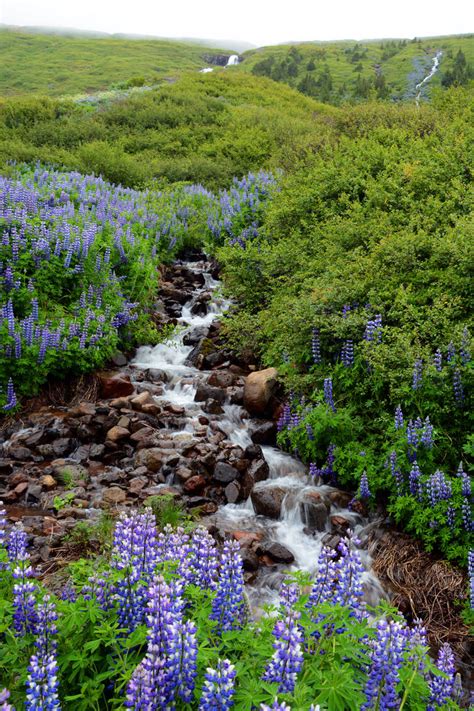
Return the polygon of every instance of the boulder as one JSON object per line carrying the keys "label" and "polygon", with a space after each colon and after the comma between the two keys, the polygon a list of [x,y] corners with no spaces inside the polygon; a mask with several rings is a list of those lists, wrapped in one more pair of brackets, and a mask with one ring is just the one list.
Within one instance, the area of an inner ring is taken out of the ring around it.
{"label": "boulder", "polygon": [[282,503],[286,493],[286,491],[278,487],[267,487],[263,488],[254,488],[251,493],[251,499],[256,513],[273,519],[279,519],[280,517]]}
{"label": "boulder", "polygon": [[277,381],[278,371],[274,368],[267,368],[267,369],[250,373],[245,380],[244,393],[244,406],[250,414],[260,416],[265,414],[277,387]]}
{"label": "boulder", "polygon": [[183,489],[187,494],[196,494],[203,491],[207,483],[206,478],[202,475],[198,474],[193,476],[186,480],[184,484]]}
{"label": "boulder", "polygon": [[157,472],[160,470],[166,455],[161,448],[154,447],[149,449],[142,449],[138,451],[135,457],[135,467],[145,466],[148,471]]}
{"label": "boulder", "polygon": [[118,487],[112,486],[112,487],[105,489],[103,493],[103,502],[110,505],[117,505],[125,502],[126,498],[126,492],[122,489]]}
{"label": "boulder", "polygon": [[271,421],[260,423],[254,430],[251,435],[252,442],[259,445],[275,445],[276,441],[276,434],[277,432],[275,423]]}
{"label": "boulder", "polygon": [[106,399],[114,399],[128,396],[134,392],[134,387],[130,380],[130,376],[122,374],[112,375],[103,374],[99,376],[100,386],[100,396]]}
{"label": "boulder", "polygon": [[217,387],[222,388],[226,388],[232,386],[236,380],[236,376],[232,373],[228,371],[213,371],[209,377],[207,381],[208,385]]}
{"label": "boulder", "polygon": [[222,404],[225,399],[225,394],[222,389],[213,387],[208,385],[204,383],[200,383],[197,387],[196,393],[194,398],[195,402],[204,402],[210,399],[216,400],[218,403]]}
{"label": "boulder", "polygon": [[317,492],[309,492],[300,504],[300,515],[307,528],[312,530],[325,531],[328,520],[328,508],[321,498],[320,494]]}
{"label": "boulder", "polygon": [[237,479],[239,475],[239,471],[235,468],[228,464],[224,462],[218,462],[215,466],[213,476],[214,480],[218,482],[223,484],[227,484]]}
{"label": "boulder", "polygon": [[263,459],[254,459],[251,463],[244,475],[242,485],[243,483],[243,498],[246,499],[250,494],[255,485],[256,484],[267,479],[269,475],[269,468],[267,462]]}
{"label": "boulder", "polygon": [[240,551],[240,555],[242,560],[244,571],[254,571],[258,570],[259,566],[259,559],[256,553],[251,549],[247,547],[243,547]]}
{"label": "boulder", "polygon": [[[131,432],[126,428],[118,425],[111,428],[107,433],[107,440],[115,443],[125,439],[129,438]],[[125,417],[120,419],[126,419]]]}
{"label": "boulder", "polygon": [[258,545],[257,552],[262,555],[268,555],[274,562],[285,564],[290,564],[295,561],[293,553],[283,545],[277,542],[269,542]]}
{"label": "boulder", "polygon": [[202,410],[208,414],[219,415],[224,412],[222,407],[220,403],[215,399],[211,398],[207,400],[203,406]]}
{"label": "boulder", "polygon": [[232,504],[237,503],[240,497],[241,489],[237,481],[231,481],[225,488],[224,492],[226,499],[227,503],[231,503]]}

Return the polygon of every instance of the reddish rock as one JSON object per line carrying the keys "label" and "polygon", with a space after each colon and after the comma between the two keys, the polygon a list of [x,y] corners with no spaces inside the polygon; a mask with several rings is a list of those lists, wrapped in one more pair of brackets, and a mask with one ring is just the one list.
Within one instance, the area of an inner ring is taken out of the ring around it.
{"label": "reddish rock", "polygon": [[165,456],[166,456],[160,448],[152,448],[148,449],[143,449],[138,452],[135,457],[135,467],[145,466],[149,471],[158,472],[161,468]]}
{"label": "reddish rock", "polygon": [[235,383],[236,377],[234,374],[228,371],[215,371],[208,377],[207,384],[215,387],[226,388],[231,386]]}
{"label": "reddish rock", "polygon": [[128,488],[130,492],[136,494],[146,487],[148,483],[148,479],[143,476],[138,476],[132,478],[129,482]]}
{"label": "reddish rock", "polygon": [[261,371],[257,371],[248,375],[245,381],[244,392],[244,406],[251,414],[260,415],[264,414],[277,387],[277,381],[278,371],[274,368],[268,368]]}
{"label": "reddish rock", "polygon": [[337,515],[333,515],[330,519],[331,523],[333,527],[337,533],[346,533],[349,528],[351,528],[351,522],[343,516]]}
{"label": "reddish rock", "polygon": [[150,404],[155,404],[152,395],[148,391],[144,391],[130,399],[130,403],[134,409],[138,410],[142,410],[143,406]]}
{"label": "reddish rock", "polygon": [[263,538],[263,533],[257,532],[241,531],[237,530],[232,532],[233,538],[241,543],[241,545],[245,545],[249,546],[253,544],[259,543]]}
{"label": "reddish rock", "polygon": [[27,490],[29,485],[28,482],[20,482],[14,489],[14,493],[18,496],[22,495]]}
{"label": "reddish rock", "polygon": [[134,386],[130,381],[130,377],[124,374],[112,375],[103,374],[99,376],[100,382],[100,391],[101,397],[108,399],[112,399],[124,397],[131,395],[134,391]]}
{"label": "reddish rock", "polygon": [[256,513],[271,518],[276,519],[280,518],[281,506],[286,493],[286,490],[276,487],[258,489],[254,488],[251,493],[251,499]]}
{"label": "reddish rock", "polygon": [[50,475],[44,475],[43,477],[42,475],[40,482],[43,488],[49,490],[54,488],[58,485],[57,484],[56,480]]}
{"label": "reddish rock", "polygon": [[125,502],[126,498],[126,492],[122,489],[118,487],[112,486],[112,487],[105,489],[103,493],[103,501],[108,504],[115,505]]}
{"label": "reddish rock", "polygon": [[204,476],[198,474],[189,478],[184,484],[183,488],[186,493],[190,494],[194,494],[202,491],[206,487],[207,482]]}

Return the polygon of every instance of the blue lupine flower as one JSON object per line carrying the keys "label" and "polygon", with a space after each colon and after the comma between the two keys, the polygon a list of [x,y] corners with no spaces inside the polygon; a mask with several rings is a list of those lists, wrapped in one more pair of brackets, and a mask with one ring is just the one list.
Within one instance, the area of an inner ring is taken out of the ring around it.
{"label": "blue lupine flower", "polygon": [[397,455],[395,451],[392,451],[390,455],[391,474],[394,478],[396,482],[397,488],[397,492],[400,496],[402,493],[404,481],[402,473],[397,466]]}
{"label": "blue lupine flower", "polygon": [[454,345],[452,341],[451,341],[448,346],[447,353],[447,357],[446,359],[449,364],[453,364],[455,362],[456,354],[456,350]]}
{"label": "blue lupine flower", "polygon": [[302,614],[290,608],[286,610],[285,618],[276,622],[273,632],[276,641],[272,644],[275,651],[263,674],[262,679],[266,681],[278,683],[279,693],[292,693],[296,684],[297,676],[303,665],[303,651],[302,647],[303,637],[298,620]]}
{"label": "blue lupine flower", "polygon": [[15,393],[12,379],[10,378],[7,385],[7,401],[3,408],[4,411],[8,411],[14,409],[17,404],[17,398]]}
{"label": "blue lupine flower", "polygon": [[352,340],[349,339],[344,342],[343,347],[341,353],[341,361],[345,367],[351,367],[354,363],[354,346]]}
{"label": "blue lupine flower", "polygon": [[318,328],[313,328],[312,332],[311,347],[312,356],[314,364],[320,364],[321,360],[320,337]]}
{"label": "blue lupine flower", "polygon": [[234,682],[236,674],[235,668],[228,659],[217,661],[216,669],[207,668],[200,701],[199,706],[199,711],[227,711],[233,706]]}
{"label": "blue lupine flower", "polygon": [[36,630],[37,616],[35,605],[35,594],[38,588],[30,579],[35,575],[27,553],[27,536],[21,526],[17,525],[11,530],[7,546],[8,556],[14,581],[13,590],[13,603],[14,607],[13,624],[17,635],[21,636]]}
{"label": "blue lupine flower", "polygon": [[4,689],[0,691],[0,711],[15,711],[14,707],[9,703],[8,702],[9,696],[10,698],[10,692],[6,689]]}
{"label": "blue lupine flower", "polygon": [[404,422],[403,413],[400,405],[399,404],[396,408],[395,413],[395,429],[400,430],[403,426]]}
{"label": "blue lupine flower", "polygon": [[464,399],[464,391],[462,383],[460,368],[456,368],[453,373],[453,388],[455,400],[458,405],[461,405]]}
{"label": "blue lupine flower", "polygon": [[216,621],[220,632],[238,629],[242,627],[246,612],[243,590],[244,583],[242,561],[239,551],[240,547],[236,541],[225,541],[221,557],[219,574],[215,597],[213,598],[210,619]]}
{"label": "blue lupine flower", "polygon": [[37,621],[36,632],[37,636],[35,641],[36,651],[31,657],[28,669],[28,675],[26,685],[26,697],[25,708],[29,711],[59,711],[61,707],[58,695],[59,684],[58,679],[58,667],[56,657],[56,641],[54,636],[57,632],[56,622],[57,618],[55,606],[50,600],[49,596],[45,596],[43,603],[39,604],[37,610]]}
{"label": "blue lupine flower", "polygon": [[422,384],[423,368],[423,363],[421,359],[416,359],[413,369],[412,384],[412,390],[416,390],[420,388]]}
{"label": "blue lupine flower", "polygon": [[471,359],[470,344],[470,334],[466,326],[463,331],[463,334],[460,351],[460,356],[462,364],[465,365],[469,363]]}
{"label": "blue lupine flower", "polygon": [[331,408],[333,412],[337,412],[334,403],[333,397],[333,393],[332,378],[324,378],[324,384],[323,388],[324,392],[324,399],[327,405]]}
{"label": "blue lupine flower", "polygon": [[435,711],[446,704],[452,698],[454,687],[455,670],[454,663],[454,657],[450,644],[444,643],[441,648],[438,655],[436,666],[445,676],[432,676],[428,683],[430,688],[430,698],[427,707],[427,711]]}
{"label": "blue lupine flower", "polygon": [[470,604],[471,610],[474,610],[474,550],[470,550],[468,554],[468,568],[469,586]]}
{"label": "blue lupine flower", "polygon": [[264,704],[260,704],[260,711],[291,711],[291,707],[284,702],[279,702],[276,698],[271,706]]}
{"label": "blue lupine flower", "polygon": [[438,372],[442,372],[442,354],[440,349],[438,348],[436,351],[433,359],[433,363],[435,368]]}
{"label": "blue lupine flower", "polygon": [[421,472],[418,465],[416,461],[415,461],[410,472],[409,477],[409,483],[410,493],[414,496],[420,501],[422,500],[422,493]]}
{"label": "blue lupine flower", "polygon": [[433,448],[433,427],[430,422],[428,415],[425,420],[421,434],[420,442],[427,448]]}
{"label": "blue lupine flower", "polygon": [[218,551],[214,540],[205,528],[199,527],[193,531],[190,543],[191,557],[186,580],[203,589],[215,590],[216,586],[216,582],[218,567]]}
{"label": "blue lupine flower", "polygon": [[360,480],[359,495],[361,499],[366,499],[370,498],[371,494],[369,487],[368,478],[366,472],[364,471],[362,475]]}
{"label": "blue lupine flower", "polygon": [[361,706],[361,711],[368,711],[372,709],[377,709],[381,711],[388,711],[399,707],[399,696],[397,690],[400,670],[403,664],[403,657],[407,642],[407,630],[398,622],[388,622],[383,619],[377,623],[376,638],[370,643],[371,649],[371,658],[366,685],[364,691],[367,701]]}

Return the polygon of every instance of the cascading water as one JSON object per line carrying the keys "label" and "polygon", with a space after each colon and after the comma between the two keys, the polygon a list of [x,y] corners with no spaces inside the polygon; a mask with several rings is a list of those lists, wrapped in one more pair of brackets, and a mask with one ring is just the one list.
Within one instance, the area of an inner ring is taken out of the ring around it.
{"label": "cascading water", "polygon": [[[214,516],[214,521],[222,531],[232,532],[236,530],[253,533],[264,533],[266,539],[280,544],[293,554],[294,562],[283,570],[304,570],[314,574],[323,539],[330,531],[329,523],[325,523],[321,530],[308,530],[310,502],[315,500],[328,509],[330,515],[343,514],[357,536],[363,537],[368,521],[345,508],[340,508],[330,496],[338,491],[331,486],[311,484],[305,467],[299,460],[273,447],[262,445],[262,451],[269,468],[269,478],[254,485],[254,491],[277,489],[283,497],[279,519],[272,519],[256,514],[250,497],[242,504],[229,504],[222,506]],[[195,428],[202,428],[203,411],[200,403],[194,400],[199,382],[205,382],[211,374],[186,364],[193,347],[184,344],[185,337],[195,330],[207,327],[228,308],[229,302],[220,296],[217,282],[207,273],[208,264],[192,262],[182,265],[204,276],[204,284],[183,307],[178,323],[182,326],[168,342],[152,347],[141,347],[131,365],[142,370],[153,368],[162,372],[163,393],[157,396],[158,401],[165,401],[185,408],[186,426],[176,436],[186,433],[191,437]],[[225,402],[223,412],[218,418],[219,429],[229,441],[244,448],[252,444],[251,433],[256,424],[240,406]],[[261,568],[256,580],[250,588],[251,603],[259,606],[274,599],[284,574],[282,567]],[[365,583],[367,598],[373,603],[385,594],[377,579],[370,571],[370,557],[365,551],[361,551],[366,570]],[[207,314],[202,316],[192,314],[192,308],[200,294],[206,291],[212,294]]]}
{"label": "cascading water", "polygon": [[239,56],[234,54],[235,55],[230,55],[230,56],[227,62],[226,66],[233,66],[239,64]]}
{"label": "cascading water", "polygon": [[430,71],[425,78],[414,87],[417,92],[415,101],[418,106],[421,97],[422,91],[424,86],[429,83],[432,78],[438,70],[442,55],[442,51],[437,51],[433,59],[433,63]]}

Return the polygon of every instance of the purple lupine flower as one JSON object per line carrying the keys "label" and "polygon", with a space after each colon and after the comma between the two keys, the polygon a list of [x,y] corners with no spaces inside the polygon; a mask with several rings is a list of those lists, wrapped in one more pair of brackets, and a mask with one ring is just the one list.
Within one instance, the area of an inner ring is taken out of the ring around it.
{"label": "purple lupine flower", "polygon": [[283,408],[277,423],[277,429],[279,432],[288,427],[289,427],[291,418],[291,410],[290,406],[287,402],[283,407]]}
{"label": "purple lupine flower", "polygon": [[102,610],[107,611],[113,607],[111,596],[111,583],[107,578],[107,574],[99,576],[90,576],[88,579],[88,584],[84,585],[79,593],[84,597],[84,600],[95,600]]}
{"label": "purple lupine flower", "polygon": [[367,701],[361,706],[361,711],[368,711],[372,709],[378,709],[385,711],[398,708],[399,704],[399,696],[396,688],[399,681],[399,675],[403,662],[403,657],[407,642],[407,636],[406,629],[399,623],[382,619],[377,622],[376,637],[370,644],[371,648],[370,656],[371,658],[367,681],[364,691]]}
{"label": "purple lupine flower", "polygon": [[198,527],[193,532],[190,543],[191,557],[188,570],[187,581],[203,589],[215,590],[216,586],[216,582],[218,567],[218,551],[214,539],[204,527]]}
{"label": "purple lupine flower", "polygon": [[447,353],[447,357],[446,359],[449,364],[453,364],[455,362],[456,354],[456,350],[454,345],[452,341],[451,341],[448,346]]}
{"label": "purple lupine flower", "polygon": [[427,711],[434,711],[442,707],[451,699],[453,695],[455,675],[454,655],[449,644],[444,643],[439,652],[436,664],[438,670],[442,672],[445,676],[432,676],[428,683],[430,690],[430,698],[427,707]]}
{"label": "purple lupine flower", "polygon": [[450,500],[452,493],[451,481],[447,480],[443,472],[438,470],[429,477],[426,483],[426,488],[430,502],[433,507],[440,501],[445,500]]}
{"label": "purple lupine flower", "polygon": [[190,621],[179,623],[178,630],[177,639],[173,656],[170,660],[170,665],[175,671],[175,683],[176,693],[184,702],[189,703],[192,701],[195,684],[195,679],[197,675],[197,657],[198,651],[197,636],[197,629],[195,623]]}
{"label": "purple lupine flower", "polygon": [[470,477],[464,472],[462,463],[461,461],[456,472],[456,476],[461,479],[461,492],[463,497],[470,498],[471,494],[471,482]]}
{"label": "purple lupine flower", "polygon": [[325,378],[323,387],[324,395],[324,399],[327,405],[331,408],[333,412],[337,412],[334,404],[333,393],[332,378]]}
{"label": "purple lupine flower", "polygon": [[390,455],[391,474],[394,478],[396,482],[397,488],[397,494],[401,495],[403,488],[404,481],[403,476],[401,470],[397,466],[397,455],[395,451],[392,451]]}
{"label": "purple lupine flower", "polygon": [[468,330],[466,326],[463,331],[462,342],[461,340],[460,356],[462,364],[465,365],[469,363],[471,359],[470,346],[470,338]]}
{"label": "purple lupine flower", "polygon": [[321,364],[321,357],[320,340],[319,329],[313,327],[312,331],[311,346],[312,358],[314,364]]}
{"label": "purple lupine flower", "polygon": [[414,365],[413,369],[412,384],[412,390],[416,390],[420,388],[422,384],[423,370],[423,363],[421,359],[416,359]]}
{"label": "purple lupine flower", "polygon": [[407,429],[406,433],[408,446],[409,445],[415,452],[419,444],[419,434],[418,429],[415,422],[414,424],[412,420],[409,420],[407,424]]}
{"label": "purple lupine flower", "polygon": [[300,589],[298,585],[294,584],[284,581],[280,589],[280,605],[284,610],[288,610],[292,608],[298,600],[300,593]]}
{"label": "purple lupine flower", "polygon": [[309,466],[309,474],[311,478],[312,478],[314,482],[320,475],[322,471],[318,468],[316,463],[310,463]]}
{"label": "purple lupine flower", "polygon": [[366,326],[364,334],[364,339],[369,342],[376,342],[380,343],[382,339],[382,318],[381,314],[377,314],[373,320],[368,320]]}
{"label": "purple lupine flower", "polygon": [[3,408],[4,411],[9,411],[13,409],[17,406],[17,400],[12,379],[10,378],[7,385],[7,401]]}
{"label": "purple lupine flower", "polygon": [[10,696],[10,693],[6,688],[0,691],[0,711],[15,711],[14,707],[9,703],[8,704],[8,700]]}
{"label": "purple lupine flower", "polygon": [[335,560],[336,556],[336,552],[328,547],[323,545],[318,558],[317,571],[314,578],[314,582],[306,606],[310,610],[316,607],[321,603],[332,600],[334,585],[337,573]]}
{"label": "purple lupine flower", "polygon": [[242,627],[246,612],[243,589],[244,585],[242,561],[240,554],[240,545],[235,541],[225,541],[221,557],[219,574],[215,596],[212,602],[212,610],[210,618],[218,623],[217,627],[220,632],[234,630]]}
{"label": "purple lupine flower", "polygon": [[474,550],[470,550],[468,553],[468,570],[469,584],[470,606],[471,610],[474,610]]}
{"label": "purple lupine flower", "polygon": [[398,430],[403,428],[404,422],[403,413],[400,405],[397,405],[395,412],[395,429]]}
{"label": "purple lupine flower", "polygon": [[124,513],[120,516],[115,529],[112,556],[112,566],[122,572],[122,576],[115,586],[114,595],[118,609],[118,615],[120,626],[127,629],[132,630],[142,623],[146,610],[146,587],[152,577],[157,560],[158,551],[155,519],[151,511],[147,510],[143,513]]}
{"label": "purple lupine flower", "polygon": [[264,704],[259,705],[260,711],[291,711],[291,707],[284,702],[279,702],[276,698],[271,706]]}
{"label": "purple lupine flower", "polygon": [[275,651],[262,676],[262,680],[279,684],[279,693],[293,693],[298,675],[303,665],[303,636],[298,621],[301,615],[300,613],[291,608],[286,610],[285,618],[276,622],[273,632],[275,639],[273,646]]}
{"label": "purple lupine flower", "polygon": [[472,517],[471,509],[471,505],[469,499],[463,497],[463,501],[461,506],[461,510],[463,523],[465,530],[469,532],[474,530],[474,523]]}
{"label": "purple lupine flower", "polygon": [[462,382],[460,368],[456,368],[453,373],[453,389],[455,401],[459,406],[463,402],[464,398],[464,392]]}
{"label": "purple lupine flower", "polygon": [[[6,537],[6,511],[1,500],[0,501],[0,550],[2,549],[5,543]],[[1,570],[1,565],[0,568]]]}
{"label": "purple lupine flower", "polygon": [[164,709],[172,704],[178,689],[187,696],[189,689],[190,678],[183,677],[183,666],[185,662],[182,655],[186,643],[190,648],[191,676],[195,671],[195,630],[194,625],[183,630],[182,612],[184,603],[180,595],[180,585],[175,581],[169,585],[160,577],[155,577],[149,587],[147,611],[148,641],[147,654],[135,671],[127,687],[125,707],[136,709]]}
{"label": "purple lupine flower", "polygon": [[354,363],[354,346],[352,340],[349,339],[344,342],[343,347],[341,353],[341,361],[345,367],[351,367]]}
{"label": "purple lupine flower", "polygon": [[14,607],[13,622],[17,635],[22,636],[27,633],[35,631],[37,616],[35,608],[35,594],[37,587],[30,579],[35,575],[26,550],[27,544],[27,536],[21,526],[17,525],[11,530],[7,545],[8,556],[14,581],[13,590],[13,603]]}
{"label": "purple lupine flower", "polygon": [[421,472],[417,463],[415,459],[412,468],[409,474],[409,485],[410,493],[414,496],[420,501],[422,500],[422,493]]}
{"label": "purple lupine flower", "polygon": [[420,442],[427,448],[433,448],[433,427],[431,424],[428,415],[425,419],[423,427],[421,434]]}
{"label": "purple lupine flower", "polygon": [[330,478],[331,482],[336,483],[336,473],[334,469],[336,445],[332,443],[328,446],[326,464],[324,468],[322,473]]}
{"label": "purple lupine flower", "polygon": [[336,580],[333,595],[333,603],[342,605],[350,608],[353,614],[360,619],[366,615],[365,606],[362,601],[363,595],[362,577],[364,570],[358,551],[351,544],[351,540],[347,538],[340,541],[338,548],[341,554],[335,565],[336,575]]}
{"label": "purple lupine flower", "polygon": [[235,668],[228,659],[217,661],[216,669],[207,668],[198,711],[227,711],[233,706],[234,682],[236,674]]}
{"label": "purple lupine flower", "polygon": [[442,371],[442,354],[440,349],[438,348],[435,353],[433,360],[433,362],[434,366],[438,373]]}
{"label": "purple lupine flower", "polygon": [[314,433],[311,424],[307,423],[306,424],[306,428],[307,436],[309,441],[314,441]]}
{"label": "purple lupine flower", "polygon": [[456,511],[454,507],[450,505],[447,509],[446,514],[448,524],[450,528],[454,528],[455,527],[456,517]]}
{"label": "purple lupine flower", "polygon": [[365,470],[362,475],[360,480],[359,495],[361,499],[368,499],[372,496],[369,487],[368,478]]}
{"label": "purple lupine flower", "polygon": [[56,656],[56,650],[57,644],[55,638],[57,631],[56,623],[57,615],[55,606],[50,600],[49,596],[45,596],[42,604],[38,604],[37,613],[36,638],[35,642],[36,652],[31,656],[28,671],[29,672],[26,684],[26,697],[25,708],[29,711],[59,711],[61,707],[58,695],[59,682],[57,677],[58,671]]}

